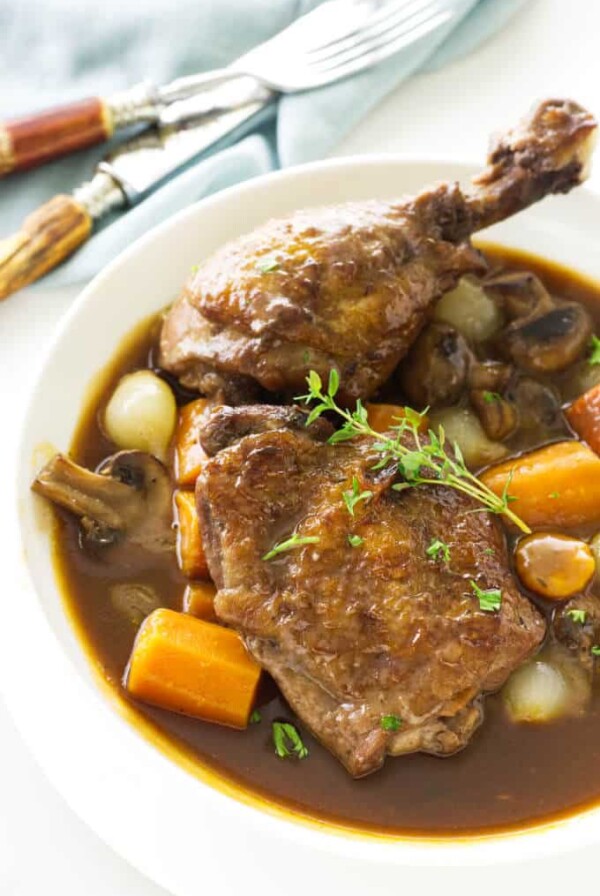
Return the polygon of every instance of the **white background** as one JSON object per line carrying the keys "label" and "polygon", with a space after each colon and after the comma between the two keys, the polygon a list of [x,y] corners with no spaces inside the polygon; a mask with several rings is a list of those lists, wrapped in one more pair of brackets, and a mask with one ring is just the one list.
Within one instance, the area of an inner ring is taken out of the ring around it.
{"label": "white background", "polygon": [[[463,159],[482,158],[490,132],[513,122],[537,97],[571,95],[600,116],[600,5],[597,0],[530,0],[529,6],[506,29],[471,56],[435,74],[415,77],[383,102],[336,151],[344,155],[374,151],[402,152],[415,156],[424,153]],[[165,893],[116,856],[68,809],[29,756],[0,701],[0,896],[81,896],[158,896]],[[71,302],[76,290],[23,292],[0,307],[0,381],[2,392],[3,428],[0,461],[19,424],[22,406],[39,354],[51,336],[55,322]],[[506,893],[508,884],[520,892],[535,885],[551,895],[579,885],[597,888],[593,857],[589,852],[529,865],[517,879],[502,869],[487,869],[481,882],[487,894]],[[403,891],[401,870],[388,883],[374,882],[366,868],[365,892],[394,893]],[[248,893],[268,896],[285,891],[285,880],[266,885],[264,880],[248,880]],[[199,855],[199,891],[221,896],[218,883],[203,880]],[[440,870],[439,890],[448,893],[457,882],[456,875]],[[8,581],[3,581],[3,600],[19,600]],[[600,191],[600,165],[591,182]],[[26,654],[26,634],[21,632],[27,663],[36,659]]]}

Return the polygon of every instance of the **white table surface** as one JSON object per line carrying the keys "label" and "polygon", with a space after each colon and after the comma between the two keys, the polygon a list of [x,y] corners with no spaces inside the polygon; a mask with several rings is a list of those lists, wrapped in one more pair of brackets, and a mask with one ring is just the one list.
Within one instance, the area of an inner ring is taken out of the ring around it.
{"label": "white table surface", "polygon": [[[438,73],[416,77],[387,98],[336,151],[344,155],[374,151],[401,152],[416,156],[425,153],[458,158],[482,158],[489,132],[510,124],[539,96],[571,95],[600,115],[600,4],[595,0],[532,0],[507,29],[473,54]],[[166,892],[142,876],[108,848],[67,807],[29,755],[0,700],[0,896],[81,896],[157,896]],[[78,290],[28,290],[0,306],[0,378],[4,419],[0,460],[19,425],[22,404],[40,351],[51,336],[55,322],[70,303]],[[538,886],[549,896],[582,883],[594,888],[596,857],[591,850],[519,867],[490,869],[485,876],[487,894],[505,894],[509,886],[522,893],[526,887]],[[365,893],[388,894],[414,889],[413,874],[385,873],[374,868],[351,871],[365,874]],[[438,889],[446,894],[469,892],[482,872],[440,869]],[[285,882],[254,875],[248,879],[248,893],[272,896],[285,890]],[[212,896],[223,894],[217,883],[200,879],[198,892],[210,890]],[[3,581],[3,600],[19,599],[10,592],[10,582]],[[312,881],[307,871],[307,890],[320,895],[318,881]],[[600,190],[600,165],[590,183]],[[340,869],[339,892],[350,869]]]}

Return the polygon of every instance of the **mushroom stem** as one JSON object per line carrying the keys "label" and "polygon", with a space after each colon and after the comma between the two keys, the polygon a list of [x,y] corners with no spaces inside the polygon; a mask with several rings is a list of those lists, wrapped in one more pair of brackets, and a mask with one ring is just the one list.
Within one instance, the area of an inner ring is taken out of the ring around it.
{"label": "mushroom stem", "polygon": [[34,491],[81,518],[88,517],[107,529],[120,530],[124,528],[124,510],[131,500],[131,487],[111,477],[93,472],[77,464],[64,455],[58,453],[45,466],[36,477],[32,485]]}

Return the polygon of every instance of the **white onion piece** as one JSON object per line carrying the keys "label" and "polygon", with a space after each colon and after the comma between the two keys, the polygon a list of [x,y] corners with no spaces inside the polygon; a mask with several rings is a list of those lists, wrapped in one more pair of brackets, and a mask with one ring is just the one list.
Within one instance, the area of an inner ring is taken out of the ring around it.
{"label": "white onion piece", "polygon": [[589,681],[584,670],[577,660],[569,655],[561,647],[555,646],[546,650],[531,661],[522,666],[511,675],[503,689],[502,694],[507,709],[513,721],[534,723],[547,722],[560,717],[576,715],[584,709],[590,698],[591,691]]}
{"label": "white onion piece", "polygon": [[107,405],[104,416],[104,426],[107,434],[116,445],[124,449],[136,449],[148,452],[161,460],[165,460],[169,444],[176,424],[177,410],[174,396],[170,388],[164,381],[149,370],[142,370],[122,377]]}
{"label": "white onion piece", "polygon": [[475,468],[492,463],[502,458],[507,453],[507,449],[502,443],[490,440],[483,429],[478,417],[472,412],[465,408],[445,408],[437,411],[433,411],[429,416],[431,428],[437,431],[439,425],[443,426],[447,439],[452,443],[456,442],[463,454],[467,466]]}
{"label": "white onion piece", "polygon": [[569,690],[562,674],[558,669],[546,662],[536,660],[521,667],[511,676],[503,691],[505,703],[513,720],[519,722],[543,722],[559,717],[565,713],[569,703]]}
{"label": "white onion piece", "polygon": [[488,339],[498,331],[503,323],[502,315],[496,304],[484,291],[479,284],[468,278],[462,278],[456,288],[444,294],[437,304],[434,313],[434,319],[446,322],[454,327],[469,341],[478,342]]}

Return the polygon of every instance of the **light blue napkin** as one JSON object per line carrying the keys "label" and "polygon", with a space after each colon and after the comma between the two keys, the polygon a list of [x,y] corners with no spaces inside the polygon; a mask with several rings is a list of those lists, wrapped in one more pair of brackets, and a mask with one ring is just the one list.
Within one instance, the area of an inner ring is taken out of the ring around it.
{"label": "light blue napkin", "polygon": [[[0,58],[4,63],[0,89],[0,120],[87,95],[105,95],[147,78],[160,84],[180,75],[223,66],[258,43],[266,39],[318,4],[315,0],[153,0],[138,3],[108,0],[0,0]],[[44,284],[66,284],[87,280],[133,240],[180,209],[220,189],[278,167],[310,161],[326,154],[377,102],[416,71],[438,68],[469,52],[505,24],[526,0],[445,0],[461,12],[460,17],[378,67],[334,85],[298,95],[284,97],[256,133],[190,167],[135,208],[108,222],[73,258],[44,280]],[[58,192],[68,192],[91,176],[95,162],[106,152],[105,146],[66,158],[45,167],[0,181],[1,236],[14,232],[26,214]]]}

